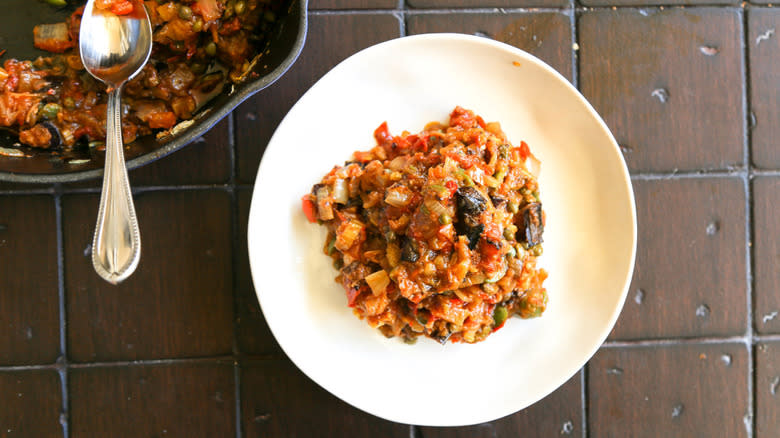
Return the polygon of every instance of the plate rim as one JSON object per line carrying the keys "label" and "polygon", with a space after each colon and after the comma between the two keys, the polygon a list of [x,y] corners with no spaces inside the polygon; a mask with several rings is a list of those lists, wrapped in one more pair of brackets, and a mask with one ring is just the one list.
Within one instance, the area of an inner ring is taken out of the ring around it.
{"label": "plate rim", "polygon": [[[252,192],[247,229],[247,240],[250,269],[255,292],[261,311],[270,331],[287,358],[305,375],[320,387],[351,406],[382,419],[404,424],[413,424],[421,426],[448,427],[467,426],[497,420],[530,407],[556,390],[573,377],[594,355],[603,344],[616,323],[623,309],[633,276],[635,268],[637,250],[638,228],[635,193],[627,164],[612,133],[601,116],[584,96],[559,72],[537,57],[517,47],[484,37],[460,33],[444,32],[446,33],[427,33],[400,37],[381,42],[357,51],[338,63],[306,90],[285,115],[270,138],[260,163]],[[631,233],[630,238],[631,242],[630,257],[619,301],[611,312],[609,320],[586,355],[578,360],[564,379],[550,390],[540,394],[523,408],[505,410],[489,418],[465,421],[437,422],[418,422],[412,423],[393,415],[386,415],[375,410],[359,406],[343,396],[339,390],[323,383],[313,377],[306,366],[302,366],[298,359],[281,343],[274,328],[269,321],[263,302],[258,270],[253,253],[258,250],[253,248],[252,244],[254,232],[252,224],[258,220],[259,210],[255,203],[256,197],[262,182],[264,167],[268,165],[268,154],[280,129],[294,110],[306,100],[307,95],[320,86],[323,81],[330,76],[336,74],[347,65],[370,51],[382,50],[389,46],[395,45],[412,44],[417,41],[437,41],[445,41],[460,40],[465,42],[484,44],[495,49],[511,53],[531,62],[551,75],[566,88],[580,103],[584,104],[593,119],[607,136],[611,146],[611,151],[619,158],[620,170],[630,207]]]}

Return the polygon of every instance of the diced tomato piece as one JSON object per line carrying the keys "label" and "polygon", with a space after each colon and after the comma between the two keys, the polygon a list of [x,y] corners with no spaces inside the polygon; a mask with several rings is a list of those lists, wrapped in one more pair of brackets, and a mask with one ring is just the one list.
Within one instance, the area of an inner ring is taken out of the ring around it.
{"label": "diced tomato piece", "polygon": [[348,304],[349,307],[353,307],[355,306],[357,297],[359,296],[362,291],[362,288],[349,287],[351,288],[347,288],[346,292],[347,296]]}
{"label": "diced tomato piece", "polygon": [[517,149],[519,150],[521,160],[524,161],[527,159],[530,154],[530,149],[526,142],[522,141],[520,145]]}
{"label": "diced tomato piece", "polygon": [[113,13],[117,15],[128,15],[134,11],[134,7],[133,3],[129,0],[96,0],[95,7],[102,10],[108,10]]}
{"label": "diced tomato piece", "polygon": [[391,143],[393,139],[389,132],[387,123],[385,120],[374,132],[374,137],[379,145],[382,145]]}
{"label": "diced tomato piece", "polygon": [[477,115],[476,118],[476,120],[479,126],[483,129],[487,128],[486,127],[486,124],[481,116]]}
{"label": "diced tomato piece", "polygon": [[426,152],[428,151],[428,138],[427,136],[425,137],[418,137],[418,138],[414,143],[414,148],[419,151]]}
{"label": "diced tomato piece", "polygon": [[449,188],[450,193],[450,197],[451,196],[456,192],[458,188],[458,184],[454,181],[453,180],[449,180],[445,183],[445,187]]}
{"label": "diced tomato piece", "polygon": [[198,0],[191,6],[193,10],[201,15],[204,21],[208,22],[216,20],[220,18],[222,14],[222,11],[219,4],[218,4],[217,0]]}
{"label": "diced tomato piece", "polygon": [[113,13],[120,16],[125,15],[131,14],[134,10],[134,4],[130,1],[121,1],[114,3],[110,10]]}
{"label": "diced tomato piece", "polygon": [[167,111],[169,112],[152,113],[154,114],[149,115],[148,120],[149,127],[153,129],[170,129],[175,125],[177,120],[176,116],[173,112]]}
{"label": "diced tomato piece", "polygon": [[305,196],[302,199],[302,208],[306,216],[308,221],[312,223],[317,223],[317,217],[315,205],[312,200]]}

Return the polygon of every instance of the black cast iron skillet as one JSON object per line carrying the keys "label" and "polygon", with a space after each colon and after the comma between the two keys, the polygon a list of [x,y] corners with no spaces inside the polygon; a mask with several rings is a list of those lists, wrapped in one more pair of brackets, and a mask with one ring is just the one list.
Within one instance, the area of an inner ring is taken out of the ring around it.
{"label": "black cast iron skillet", "polygon": [[[194,116],[192,125],[169,137],[161,139],[151,136],[142,137],[125,146],[125,155],[128,168],[132,169],[151,162],[181,148],[201,136],[246,99],[276,81],[294,63],[301,51],[305,40],[307,25],[307,0],[291,0],[287,16],[281,19],[271,38],[267,53],[254,68],[259,75],[233,87],[228,83],[225,91],[210,102]],[[23,151],[30,157],[11,157],[0,155],[0,180],[16,182],[44,183],[77,181],[99,177],[103,173],[104,153],[91,150],[78,150],[71,153],[56,153],[24,147]],[[33,48],[32,28],[37,24],[62,22],[72,13],[75,7],[54,8],[40,0],[2,0],[2,7],[6,9],[0,16],[0,48],[7,51],[3,58],[34,59],[39,56],[51,55]],[[0,147],[10,147],[18,141],[13,134],[0,130]]]}

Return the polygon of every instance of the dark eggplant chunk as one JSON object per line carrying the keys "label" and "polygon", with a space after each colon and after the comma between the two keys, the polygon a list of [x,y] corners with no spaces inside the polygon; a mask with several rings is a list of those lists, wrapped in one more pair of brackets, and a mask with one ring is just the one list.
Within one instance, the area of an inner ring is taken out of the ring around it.
{"label": "dark eggplant chunk", "polygon": [[493,204],[496,208],[500,208],[501,207],[506,203],[507,203],[507,199],[499,195],[490,195],[491,200]]}
{"label": "dark eggplant chunk", "polygon": [[484,224],[479,224],[473,227],[469,227],[463,234],[469,239],[469,245],[468,245],[471,250],[475,249],[481,237],[481,235],[484,230]]}
{"label": "dark eggplant chunk", "polygon": [[42,122],[42,125],[48,130],[51,135],[50,145],[48,146],[52,149],[59,149],[62,144],[62,138],[59,130],[56,126],[51,123],[47,121],[48,122]]}
{"label": "dark eggplant chunk", "polygon": [[479,191],[472,187],[459,187],[456,192],[456,199],[457,213],[459,221],[464,222],[469,226],[473,226],[477,225],[479,215],[486,209],[486,201]]}
{"label": "dark eggplant chunk", "polygon": [[401,240],[402,244],[401,253],[401,260],[406,261],[413,263],[419,259],[419,255],[417,251],[417,247],[413,240],[406,236],[402,236]]}
{"label": "dark eggplant chunk", "polygon": [[544,226],[542,220],[542,207],[541,203],[531,203],[519,211],[520,221],[516,238],[518,241],[527,243],[529,247],[535,246],[543,242],[542,236]]}
{"label": "dark eggplant chunk", "polygon": [[457,220],[455,224],[455,229],[457,234],[466,236],[469,241],[469,248],[473,250],[476,246],[484,229],[484,225],[479,223],[479,217],[486,208],[487,201],[474,187],[460,187],[456,192]]}

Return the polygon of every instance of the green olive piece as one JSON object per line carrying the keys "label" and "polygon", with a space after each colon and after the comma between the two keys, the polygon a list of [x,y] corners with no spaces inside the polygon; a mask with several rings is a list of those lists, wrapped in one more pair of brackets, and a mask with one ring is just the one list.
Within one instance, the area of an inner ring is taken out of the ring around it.
{"label": "green olive piece", "polygon": [[61,109],[60,105],[56,103],[46,103],[41,109],[39,114],[43,117],[49,120],[54,120],[57,116]]}
{"label": "green olive piece", "polygon": [[508,312],[505,306],[497,306],[494,311],[493,317],[494,321],[494,326],[497,327],[502,325],[506,320],[508,316]]}
{"label": "green olive piece", "polygon": [[212,41],[210,41],[205,47],[205,51],[207,55],[212,57],[216,56],[217,52],[217,44]]}
{"label": "green olive piece", "polygon": [[187,20],[188,22],[193,16],[193,12],[191,8],[185,5],[180,5],[178,13],[179,17],[183,20]]}
{"label": "green olive piece", "polygon": [[197,33],[197,32],[201,32],[203,28],[203,21],[201,17],[196,17],[196,18],[192,25],[192,30]]}
{"label": "green olive piece", "polygon": [[241,15],[245,12],[246,8],[246,4],[244,0],[240,0],[236,2],[234,6],[234,10],[236,15]]}

